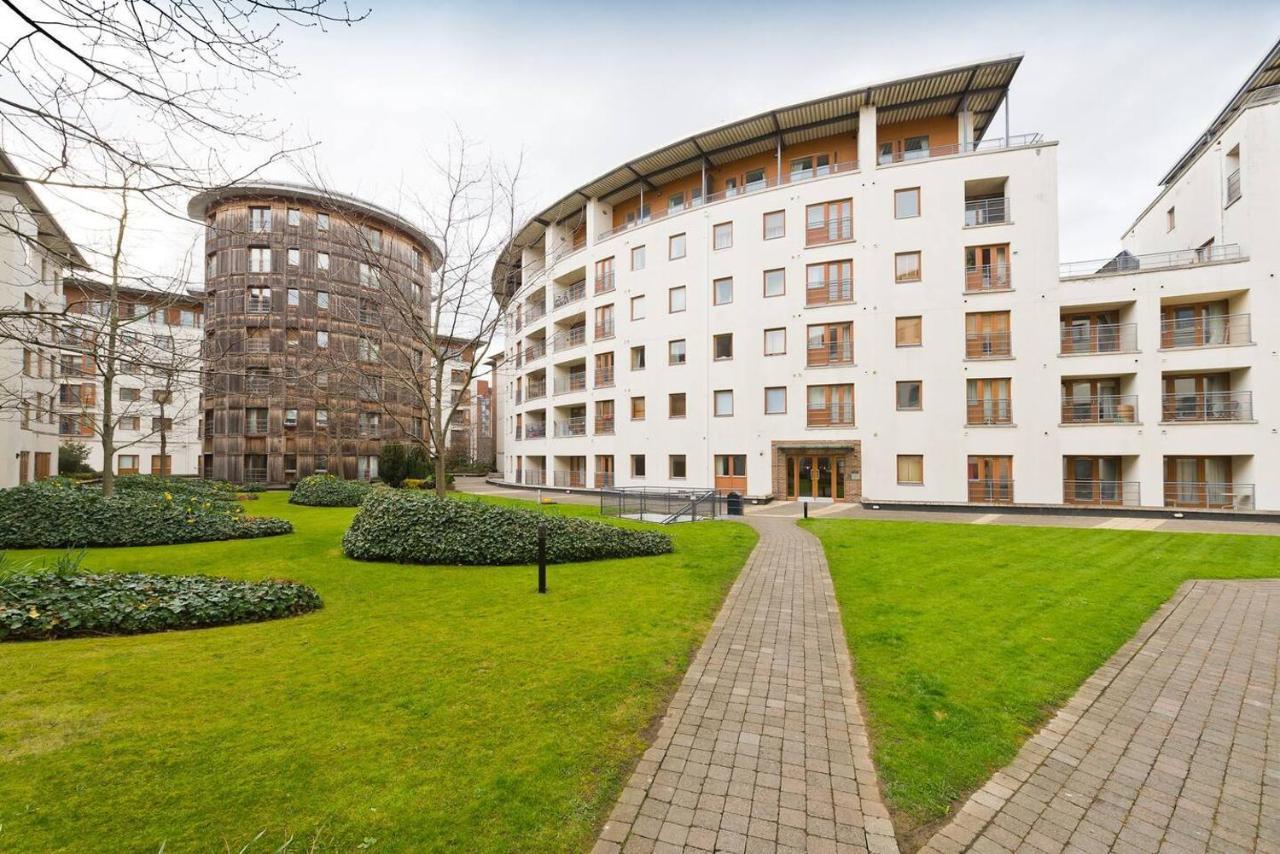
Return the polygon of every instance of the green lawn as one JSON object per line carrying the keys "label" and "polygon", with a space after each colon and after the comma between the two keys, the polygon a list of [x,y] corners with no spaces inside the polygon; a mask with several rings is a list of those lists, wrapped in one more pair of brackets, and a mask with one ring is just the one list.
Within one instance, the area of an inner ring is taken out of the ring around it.
{"label": "green lawn", "polygon": [[[63,851],[236,851],[262,833],[248,851],[273,851],[292,837],[294,849],[356,850],[561,851],[587,847],[644,745],[644,731],[666,702],[755,540],[746,525],[709,523],[669,526],[677,552],[659,557],[550,567],[550,594],[538,597],[531,567],[456,568],[360,563],[343,558],[339,543],[354,510],[290,507],[282,494],[266,494],[249,512],[289,518],[297,533],[280,538],[164,547],[90,550],[88,569],[218,574],[238,578],[287,577],[313,585],[326,601],[322,612],[282,621],[157,635],[0,645],[0,850]],[[594,510],[565,506],[548,512],[594,514]]]}
{"label": "green lawn", "polygon": [[804,524],[824,542],[871,729],[874,757],[900,829],[909,832],[946,815],[952,801],[968,794],[1014,757],[1020,745],[1188,579],[1280,576],[1280,538],[1265,537],[816,519]]}

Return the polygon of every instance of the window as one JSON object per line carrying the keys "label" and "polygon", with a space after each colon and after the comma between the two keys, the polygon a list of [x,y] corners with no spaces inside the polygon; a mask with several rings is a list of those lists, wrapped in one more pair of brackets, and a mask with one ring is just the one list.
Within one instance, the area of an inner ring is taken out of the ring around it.
{"label": "window", "polygon": [[645,356],[645,348],[642,344],[641,346],[635,346],[631,348],[631,370],[636,371],[644,370],[646,361]]}
{"label": "window", "polygon": [[318,310],[328,310],[330,306],[330,296],[328,291],[317,291],[316,296],[316,304]]}
{"label": "window", "polygon": [[631,320],[640,320],[645,318],[645,297],[641,295],[632,297],[630,301],[630,316]]}
{"label": "window", "polygon": [[795,159],[790,162],[790,180],[794,181],[807,179],[813,177],[827,175],[830,171],[830,159],[828,154],[818,154]]}
{"label": "window", "polygon": [[812,385],[807,388],[807,427],[854,426],[854,386],[850,384]]}
{"label": "window", "polygon": [[721,305],[733,302],[733,279],[729,277],[714,280],[713,285],[713,305]]}
{"label": "window", "polygon": [[245,417],[245,432],[249,434],[263,434],[267,432],[268,424],[268,410],[265,408],[246,408],[244,413]]}
{"label": "window", "polygon": [[905,316],[895,318],[895,346],[899,347],[920,346],[922,342],[922,321],[920,316]]}
{"label": "window", "polygon": [[329,214],[325,213],[317,213],[316,226],[317,224],[317,230],[321,231],[325,231],[329,230],[330,224]]}
{"label": "window", "polygon": [[669,418],[685,418],[687,413],[686,406],[686,393],[670,393],[668,403],[668,414]]}
{"label": "window", "polygon": [[248,247],[249,259],[249,273],[267,273],[271,272],[271,251],[269,247],[255,246]]}
{"label": "window", "polygon": [[296,208],[287,208],[287,225],[291,227],[296,227],[300,225],[300,210]]}
{"label": "window", "polygon": [[682,234],[672,235],[669,239],[669,260],[675,260],[686,257],[686,234]]}
{"label": "window", "polygon": [[894,197],[894,212],[897,219],[920,217],[920,187],[896,190]]}
{"label": "window", "polygon": [[853,322],[847,322],[809,325],[807,329],[807,342],[806,365],[812,367],[845,364],[852,364],[854,360],[853,335]]}
{"label": "window", "polygon": [[922,409],[922,380],[910,380],[908,381],[897,381],[896,386],[896,409],[900,411],[913,411]]}
{"label": "window", "polygon": [[325,473],[328,471],[327,462],[328,458],[327,455],[315,455],[313,469],[317,473]]}
{"label": "window", "polygon": [[260,287],[251,287],[247,289],[247,298],[246,311],[249,313],[268,313],[270,310],[271,296],[270,288]]}
{"label": "window", "polygon": [[765,170],[762,168],[758,168],[747,171],[744,176],[744,190],[751,191],[762,189],[766,186],[766,181]]}
{"label": "window", "polygon": [[676,313],[685,311],[687,307],[687,291],[685,286],[678,286],[669,289],[669,313]]}
{"label": "window", "polygon": [[357,458],[357,477],[361,480],[372,480],[378,476],[378,457],[375,455],[359,455]]}
{"label": "window", "polygon": [[172,398],[172,392],[166,389],[153,389],[152,394],[152,402],[159,404],[167,404],[171,402]]}
{"label": "window", "polygon": [[287,264],[291,267],[297,267],[300,263],[300,249],[291,247],[287,249]]}
{"label": "window", "polygon": [[1166,212],[1166,217],[1167,231],[1173,231],[1176,225],[1176,207],[1170,207]]}
{"label": "window", "polygon": [[713,226],[713,248],[716,250],[731,248],[733,244],[733,226],[732,222],[726,222],[717,224]]}
{"label": "window", "polygon": [[250,220],[250,231],[257,232],[269,231],[271,228],[271,209],[268,207],[256,207],[252,206],[249,208]]}
{"label": "window", "polygon": [[853,298],[853,283],[852,260],[846,260],[806,265],[806,305],[818,305],[843,302],[851,302]]}
{"label": "window", "polygon": [[141,390],[136,388],[129,388],[121,387],[119,390],[119,400],[123,402],[136,402],[140,400],[141,394]]}
{"label": "window", "polygon": [[378,271],[367,263],[361,262],[358,267],[358,276],[360,285],[368,287],[374,287],[378,285]]}
{"label": "window", "polygon": [[369,247],[372,251],[379,252],[382,248],[382,239],[383,235],[381,230],[369,227],[364,227],[362,231]]}
{"label": "window", "polygon": [[298,410],[295,408],[284,409],[284,426],[289,427],[294,427],[297,425],[298,415]]}
{"label": "window", "polygon": [[764,330],[764,355],[769,356],[786,354],[786,328],[774,328]]}
{"label": "window", "polygon": [[921,253],[917,251],[895,253],[895,279],[896,283],[917,282],[921,280]]}
{"label": "window", "polygon": [[806,207],[806,245],[810,246],[852,240],[853,236],[852,221],[852,199],[844,199],[810,205]]}
{"label": "window", "polygon": [[151,418],[151,428],[152,432],[167,432],[172,430],[173,424],[173,419],[166,417],[164,418],[156,417]]}
{"label": "window", "polygon": [[287,288],[287,304],[290,306],[298,306],[300,303],[300,292],[298,288]]}
{"label": "window", "polygon": [[763,279],[763,293],[764,297],[772,297],[783,296],[785,293],[785,269],[764,270]]}
{"label": "window", "polygon": [[684,479],[687,475],[687,467],[685,455],[669,455],[669,471],[671,479]]}
{"label": "window", "polygon": [[645,455],[641,454],[632,454],[630,458],[631,474],[632,478],[645,478],[646,460]]}
{"label": "window", "polygon": [[358,429],[360,434],[376,436],[380,434],[380,414],[372,412],[360,412],[358,418]]}
{"label": "window", "polygon": [[716,390],[714,393],[714,415],[718,417],[725,417],[732,416],[734,412],[733,395],[733,390]]}
{"label": "window", "polygon": [[316,340],[317,348],[322,349],[327,349],[329,342],[329,333],[324,330],[318,330],[316,333]]}
{"label": "window", "polygon": [[631,248],[631,271],[644,270],[646,258],[645,251],[645,246],[639,246]]}
{"label": "window", "polygon": [[597,294],[610,292],[615,290],[614,258],[612,257],[599,260],[595,263],[594,278],[594,289]]}
{"label": "window", "polygon": [[139,456],[135,454],[117,454],[117,473],[121,475],[130,475],[139,473]]}
{"label": "window", "polygon": [[733,337],[732,333],[721,333],[713,336],[713,358],[716,360],[729,360],[733,358]]}
{"label": "window", "polygon": [[645,419],[646,410],[645,403],[645,398],[642,396],[631,397],[630,405],[631,419],[637,421]]}
{"label": "window", "polygon": [[972,359],[1006,358],[1011,356],[1011,327],[1009,310],[1000,312],[972,312],[966,314],[966,341],[965,358]]}
{"label": "window", "polygon": [[217,252],[208,253],[206,260],[206,278],[212,278],[216,276],[218,272],[217,257]]}
{"label": "window", "polygon": [[315,411],[315,423],[317,428],[327,428],[329,423],[329,414],[327,408],[317,408]]}
{"label": "window", "polygon": [[372,339],[362,337],[357,340],[357,355],[359,361],[370,362],[375,362],[379,360],[380,356],[380,342]]}
{"label": "window", "polygon": [[318,271],[328,271],[330,268],[330,256],[328,252],[317,252],[316,257],[316,266]]}
{"label": "window", "polygon": [[764,391],[765,395],[764,404],[764,410],[765,414],[784,414],[786,411],[786,387],[766,387]]}
{"label": "window", "polygon": [[684,339],[677,339],[669,342],[668,348],[669,356],[669,365],[684,365],[687,359],[686,342]]}
{"label": "window", "polygon": [[140,416],[130,416],[121,419],[119,423],[122,429],[129,431],[137,432],[140,431],[140,424],[141,426]]}
{"label": "window", "polygon": [[1010,395],[1011,381],[1008,377],[994,379],[971,379],[967,381],[967,396],[968,402],[967,425],[1011,424],[1011,399]]}
{"label": "window", "polygon": [[782,238],[785,234],[785,211],[775,211],[763,214],[763,239],[768,240]]}
{"label": "window", "polygon": [[684,208],[684,194],[683,191],[670,195],[668,203],[668,212],[674,212]]}
{"label": "window", "polygon": [[167,454],[164,455],[151,455],[151,474],[167,476],[171,475],[172,457]]}
{"label": "window", "polygon": [[923,484],[923,455],[897,455],[897,480],[898,484],[915,485]]}

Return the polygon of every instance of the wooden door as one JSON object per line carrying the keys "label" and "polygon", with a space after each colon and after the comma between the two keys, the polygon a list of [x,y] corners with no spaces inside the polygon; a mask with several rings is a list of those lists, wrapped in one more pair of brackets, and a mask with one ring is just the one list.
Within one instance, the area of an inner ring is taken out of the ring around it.
{"label": "wooden door", "polygon": [[36,452],[34,456],[35,466],[34,476],[37,481],[46,479],[50,476],[51,460],[51,452]]}
{"label": "wooden door", "polygon": [[715,458],[715,481],[714,485],[717,490],[726,492],[731,491],[741,494],[745,494],[747,484],[746,473],[746,454],[717,454]]}

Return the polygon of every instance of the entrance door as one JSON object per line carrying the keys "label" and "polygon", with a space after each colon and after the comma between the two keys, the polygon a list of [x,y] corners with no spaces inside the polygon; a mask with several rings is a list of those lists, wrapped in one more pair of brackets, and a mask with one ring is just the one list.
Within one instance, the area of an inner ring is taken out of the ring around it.
{"label": "entrance door", "polygon": [[719,491],[732,491],[743,495],[746,490],[746,454],[741,454],[715,455],[715,488]]}
{"label": "entrance door", "polygon": [[37,481],[46,479],[50,476],[51,460],[51,456],[50,452],[36,452],[34,456],[35,464],[35,478]]}
{"label": "entrance door", "polygon": [[841,455],[822,455],[796,454],[788,455],[786,464],[788,497],[800,499],[844,499],[845,457]]}

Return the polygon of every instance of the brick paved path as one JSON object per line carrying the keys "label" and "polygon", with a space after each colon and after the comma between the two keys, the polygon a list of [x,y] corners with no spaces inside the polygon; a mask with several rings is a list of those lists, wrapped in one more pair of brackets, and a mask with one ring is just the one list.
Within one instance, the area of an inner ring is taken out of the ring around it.
{"label": "brick paved path", "polygon": [[897,852],[891,824],[879,793],[851,671],[851,664],[827,565],[819,541],[787,520],[751,519],[761,537],[669,707],[653,746],[646,752],[620,798],[594,850],[598,852],[728,851]]}
{"label": "brick paved path", "polygon": [[924,849],[932,854],[965,851],[1191,852],[1280,851],[1280,695],[1276,672],[1280,659],[1280,582],[1196,582],[1188,582],[1111,660],[1090,677],[1064,709],[1022,749],[1014,762],[996,775]]}

